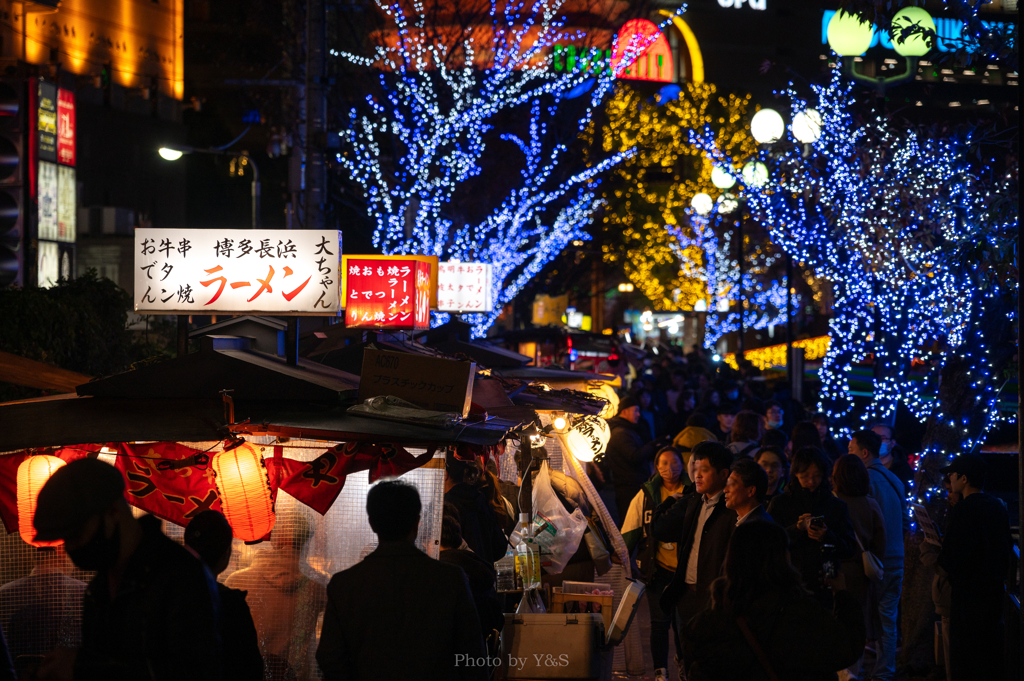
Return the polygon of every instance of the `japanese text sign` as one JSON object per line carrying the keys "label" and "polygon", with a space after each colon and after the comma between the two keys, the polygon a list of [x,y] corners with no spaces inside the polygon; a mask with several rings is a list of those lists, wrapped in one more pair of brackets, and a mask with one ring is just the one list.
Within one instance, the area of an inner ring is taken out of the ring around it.
{"label": "japanese text sign", "polygon": [[340,310],[340,267],[341,233],[335,230],[230,230],[208,229],[147,229],[135,229],[134,308],[138,313],[169,314],[263,313],[298,315],[338,315]]}
{"label": "japanese text sign", "polygon": [[429,327],[430,296],[430,268],[427,263],[409,258],[396,257],[384,259],[346,259],[346,326],[352,328],[397,329],[421,329]]}
{"label": "japanese text sign", "polygon": [[57,159],[61,164],[75,166],[75,101],[73,92],[60,88],[58,92],[57,107]]}
{"label": "japanese text sign", "polygon": [[467,417],[469,412],[476,369],[475,363],[420,355],[411,353],[391,352],[367,347],[364,352],[358,395],[361,400],[381,395],[393,395],[425,409],[457,413]]}
{"label": "japanese text sign", "polygon": [[439,263],[439,257],[416,254],[382,255],[352,254],[348,255],[342,254],[342,307],[345,307],[345,302],[350,298],[347,294],[348,278],[348,271],[347,263],[348,259],[371,260],[388,260],[398,257],[426,262],[429,266],[431,277],[430,288],[431,292],[430,305],[431,309],[437,309],[437,283]]}
{"label": "japanese text sign", "polygon": [[54,84],[41,81],[38,81],[37,130],[38,155],[40,160],[53,162],[57,161],[56,137],[57,133],[57,89]]}
{"label": "japanese text sign", "polygon": [[450,312],[489,312],[493,310],[492,289],[492,278],[493,268],[491,264],[478,263],[443,262],[439,264],[438,279],[438,310]]}

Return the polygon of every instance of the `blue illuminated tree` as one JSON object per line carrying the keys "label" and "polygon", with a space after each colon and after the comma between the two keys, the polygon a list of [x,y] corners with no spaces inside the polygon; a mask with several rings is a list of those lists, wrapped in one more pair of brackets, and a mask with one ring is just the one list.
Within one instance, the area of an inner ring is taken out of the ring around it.
{"label": "blue illuminated tree", "polygon": [[[727,227],[731,221],[727,215],[717,211],[704,216],[692,209],[685,209],[689,226],[671,225],[666,227],[674,239],[670,244],[680,263],[683,275],[703,282],[705,286],[708,312],[704,336],[704,347],[711,348],[728,333],[739,331],[741,302],[745,329],[762,330],[786,322],[786,286],[775,279],[771,279],[772,268],[782,255],[765,247],[743,248],[746,255],[742,281],[742,296],[740,292],[740,269],[736,259],[735,232]],[[698,249],[701,255],[699,261],[693,257],[693,248]]]}
{"label": "blue illuminated tree", "polygon": [[[851,88],[836,71],[829,85],[815,88],[822,122],[821,136],[811,147],[783,142],[760,156],[769,167],[770,181],[760,187],[745,187],[751,215],[769,229],[774,242],[834,286],[835,305],[830,327],[831,346],[821,368],[820,408],[846,428],[893,418],[898,403],[903,403],[918,417],[951,419],[960,432],[960,446],[969,449],[999,420],[998,393],[978,306],[990,305],[975,285],[975,271],[957,255],[973,240],[987,237],[994,224],[988,206],[999,182],[983,181],[987,169],[974,169],[968,159],[969,135],[936,140],[879,114],[860,124],[854,122]],[[974,404],[969,414],[948,414],[934,397],[943,368],[954,360],[973,375]],[[873,394],[868,408],[855,412],[849,382],[852,364],[873,359]],[[694,141],[726,167],[732,165],[715,147],[708,131],[693,134]],[[809,106],[790,90],[793,114]]]}
{"label": "blue illuminated tree", "polygon": [[[340,52],[335,55],[378,71],[377,92],[367,95],[361,109],[351,109],[337,160],[363,191],[374,227],[373,244],[385,254],[423,254],[465,262],[492,263],[494,313],[467,315],[476,336],[484,335],[508,301],[572,241],[589,239],[586,229],[601,201],[596,191],[600,173],[633,153],[631,148],[587,165],[571,152],[569,144],[585,130],[614,83],[615,76],[649,46],[639,37],[608,62],[577,58],[577,72],[556,75],[551,67],[553,44],[575,41],[581,37],[565,30],[559,14],[562,0],[491,4],[486,23],[457,36],[453,44],[445,44],[420,4],[407,14],[401,5],[378,0],[377,5],[395,27],[393,41],[381,41],[370,58]],[[459,224],[453,216],[453,201],[469,180],[481,175],[486,151],[504,168],[517,168],[520,176],[507,190],[491,186],[471,198],[488,206],[482,219]],[[572,139],[565,140],[564,118],[572,108]]]}

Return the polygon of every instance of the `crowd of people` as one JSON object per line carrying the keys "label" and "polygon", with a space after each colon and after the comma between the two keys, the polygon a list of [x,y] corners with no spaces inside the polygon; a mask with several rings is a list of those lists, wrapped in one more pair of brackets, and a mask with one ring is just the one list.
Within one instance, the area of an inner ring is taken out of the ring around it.
{"label": "crowd of people", "polygon": [[[517,598],[498,591],[496,564],[515,548],[510,540],[519,522],[525,475],[536,485],[541,470],[559,503],[588,520],[583,540],[560,574],[545,577],[590,582],[619,562],[601,525],[599,505],[575,478],[547,465],[547,448],[534,449],[532,463],[515,481],[499,479],[495,464],[459,446],[446,455],[442,522],[437,561],[416,546],[423,508],[416,488],[399,480],[378,482],[367,493],[366,512],[378,542],[325,586],[298,571],[299,557],[313,534],[307,521],[280,523],[256,559],[218,584],[232,557],[232,530],[218,511],[200,512],[184,530],[184,546],[166,537],[155,517],[136,518],[123,497],[124,481],[117,469],[96,459],[78,459],[55,472],[40,493],[34,523],[39,541],[64,541],[63,549],[38,548],[33,573],[0,588],[0,679],[76,680],[329,680],[404,677],[485,681],[499,662],[500,634]],[[908,520],[907,491],[914,473],[889,424],[877,424],[842,439],[833,436],[826,415],[804,413],[801,406],[748,373],[719,378],[697,349],[689,355],[652,357],[620,395],[606,454],[586,470],[609,512],[617,519],[631,559],[624,571],[645,583],[650,615],[650,652],[657,681],[666,681],[673,647],[681,677],[687,681],[861,679],[893,680],[895,673]],[[985,462],[967,453],[942,470],[952,508],[942,545],[921,549],[937,573],[933,590],[949,680],[998,679],[1001,665],[1003,583],[1013,545],[1004,503],[984,492]],[[53,583],[69,594],[62,600],[35,599],[32,611],[11,612],[11,600]],[[60,560],[97,574],[88,586],[67,576]]]}
{"label": "crowd of people", "polygon": [[[832,434],[827,414],[808,413],[783,390],[774,394],[749,365],[723,379],[698,348],[691,353],[649,355],[618,403],[606,456],[590,473],[609,507],[616,507],[623,535],[646,585],[652,620],[650,646],[657,681],[667,679],[671,630],[674,634],[681,678],[710,679],[873,679],[891,681],[895,676],[906,540],[910,518],[906,501],[915,473],[906,453],[896,443],[892,425],[880,422],[840,440]],[[942,573],[949,564],[960,577],[960,597],[984,598],[986,625],[982,628],[979,609],[967,614],[965,602],[946,598],[944,621],[948,679],[1000,678],[999,610],[1011,547],[1009,521],[1003,502],[981,492],[985,465],[977,455],[962,455],[946,470],[951,503],[958,502],[959,472],[973,480],[971,512],[957,508],[937,560],[942,585],[956,584]]]}

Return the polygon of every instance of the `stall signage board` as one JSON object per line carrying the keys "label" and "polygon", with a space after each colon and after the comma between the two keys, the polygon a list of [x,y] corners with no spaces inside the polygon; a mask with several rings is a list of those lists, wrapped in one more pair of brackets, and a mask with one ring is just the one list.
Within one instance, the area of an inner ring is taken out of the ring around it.
{"label": "stall signage board", "polygon": [[57,162],[57,87],[52,83],[38,81],[37,127],[37,139],[39,159],[43,161]]}
{"label": "stall signage board", "polygon": [[352,328],[396,329],[423,329],[429,327],[431,288],[430,266],[425,262],[408,258],[395,257],[382,259],[367,259],[349,258],[345,260],[346,274],[346,326]]}
{"label": "stall signage board", "polygon": [[137,313],[158,314],[265,314],[337,316],[340,312],[340,275],[341,233],[335,230],[150,229],[135,229],[134,308]]}
{"label": "stall signage board", "polygon": [[476,370],[476,363],[413,354],[365,348],[358,392],[359,400],[382,395],[393,395],[428,410],[458,413],[465,417],[469,414]]}
{"label": "stall signage board", "polygon": [[57,160],[63,165],[75,166],[75,107],[74,92],[60,88],[58,92],[57,105]]}
{"label": "stall signage board", "polygon": [[485,263],[442,262],[439,266],[438,277],[438,310],[448,312],[489,312],[493,311],[492,288],[493,265]]}

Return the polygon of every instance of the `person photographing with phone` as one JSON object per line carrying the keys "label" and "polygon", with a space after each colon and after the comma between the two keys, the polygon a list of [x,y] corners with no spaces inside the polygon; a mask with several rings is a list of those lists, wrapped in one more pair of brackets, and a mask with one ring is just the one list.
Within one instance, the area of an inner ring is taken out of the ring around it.
{"label": "person photographing with phone", "polygon": [[772,518],[788,532],[792,563],[801,574],[804,586],[828,608],[831,604],[831,593],[823,583],[825,567],[834,577],[840,561],[853,554],[855,542],[846,504],[832,495],[828,475],[831,467],[824,453],[818,448],[803,447],[793,455],[791,481],[783,494],[773,500],[768,510]]}

